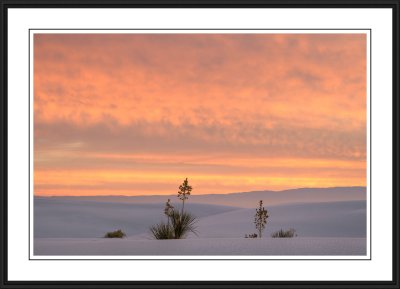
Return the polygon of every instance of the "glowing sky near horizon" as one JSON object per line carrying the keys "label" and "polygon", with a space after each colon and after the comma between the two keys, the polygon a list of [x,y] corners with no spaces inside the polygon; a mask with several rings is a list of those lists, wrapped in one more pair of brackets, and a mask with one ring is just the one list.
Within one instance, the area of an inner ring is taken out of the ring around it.
{"label": "glowing sky near horizon", "polygon": [[366,34],[170,34],[34,34],[34,194],[38,196],[85,195],[130,195],[175,194],[184,178],[188,177],[194,194],[227,193],[257,190],[278,190],[302,187],[366,186]]}

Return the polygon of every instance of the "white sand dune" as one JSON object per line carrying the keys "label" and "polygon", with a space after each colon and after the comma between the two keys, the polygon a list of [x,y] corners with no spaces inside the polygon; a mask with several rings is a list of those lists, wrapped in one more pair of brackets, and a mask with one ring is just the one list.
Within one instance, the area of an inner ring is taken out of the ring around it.
{"label": "white sand dune", "polygon": [[56,255],[75,256],[108,256],[112,255],[137,256],[150,255],[165,256],[178,255],[209,256],[233,255],[236,256],[280,256],[295,255],[299,256],[342,255],[366,255],[366,238],[304,238],[298,237],[289,239],[287,238],[274,239],[270,238],[256,239],[234,238],[212,239],[214,238],[202,239],[159,240],[115,239],[92,239],[88,238],[74,239],[35,239],[34,255],[47,256]]}
{"label": "white sand dune", "polygon": [[[292,189],[280,191],[262,191],[246,192],[225,194],[191,195],[189,203],[193,204],[197,203],[248,208],[253,208],[257,205],[259,200],[263,200],[265,204],[269,206],[274,205],[301,202],[305,203],[359,200],[366,200],[366,187],[334,187],[330,188],[306,188]],[[173,202],[177,199],[176,195],[163,196],[158,195],[152,196],[103,196],[81,197],[56,197],[56,199],[73,200],[83,201],[84,200],[100,202],[106,202],[133,203],[138,204],[143,203],[147,204],[152,203],[164,203],[169,197]]]}
{"label": "white sand dune", "polygon": [[[54,198],[40,198],[34,200],[34,238],[92,238],[103,237],[106,232],[121,229],[129,236],[145,233],[146,236],[150,226],[156,224],[162,220],[166,220],[163,212],[165,203],[143,204],[121,203],[111,203],[88,201],[82,201],[77,199],[71,200],[66,200]],[[233,207],[198,204],[189,204],[185,207],[197,217],[200,218],[239,209]]]}
{"label": "white sand dune", "polygon": [[[253,202],[253,208],[216,205],[212,205],[210,199],[204,204],[189,202],[184,207],[197,217],[197,235],[189,234],[186,240],[152,240],[148,227],[166,219],[163,213],[165,202],[140,203],[112,201],[108,202],[94,198],[34,198],[34,255],[206,255],[366,255],[366,200],[340,200],[342,201],[289,203],[277,205],[269,205],[265,203],[270,215],[262,240],[244,239],[245,234],[256,233],[253,222],[258,200]],[[280,229],[294,228],[299,236],[292,239],[270,239],[271,233]],[[123,240],[102,238],[105,232],[121,229],[129,236]],[[175,203],[176,210],[180,208],[180,203]]]}
{"label": "white sand dune", "polygon": [[[45,199],[35,200],[34,219],[34,238],[95,238],[104,236],[106,232],[118,229],[122,229],[129,236],[134,236],[138,238],[150,238],[149,231],[150,226],[164,220],[163,209],[164,204],[139,204],[111,203],[69,200]],[[295,204],[267,207],[270,216],[264,233],[266,237],[276,230],[294,228],[299,236],[306,237],[366,237],[366,201],[350,201],[345,202],[313,203]],[[187,204],[186,208],[198,218],[197,228],[199,237],[206,238],[244,237],[244,235],[255,232],[253,221],[255,209],[251,209],[201,204]],[[192,235],[191,238],[197,237]]]}
{"label": "white sand dune", "polygon": [[[294,228],[299,236],[306,237],[366,237],[366,201],[349,201],[347,202],[341,202],[294,204],[278,206],[272,206],[267,208],[270,216],[265,231],[263,232],[264,236],[269,236],[277,230]],[[251,233],[256,233],[254,225],[252,221],[255,213],[255,209],[238,209],[211,216],[201,218],[198,223],[198,236],[204,238],[236,237]]]}

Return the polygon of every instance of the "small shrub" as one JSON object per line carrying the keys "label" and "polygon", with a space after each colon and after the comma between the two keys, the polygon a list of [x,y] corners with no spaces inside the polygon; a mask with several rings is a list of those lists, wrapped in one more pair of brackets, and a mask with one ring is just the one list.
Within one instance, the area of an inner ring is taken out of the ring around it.
{"label": "small shrub", "polygon": [[104,237],[105,238],[122,238],[126,237],[126,234],[121,230],[116,230],[118,231],[108,232],[106,233]]}
{"label": "small shrub", "polygon": [[173,229],[169,225],[164,223],[160,223],[150,227],[150,231],[155,239],[161,240],[162,239],[172,239],[174,238]]}
{"label": "small shrub", "polygon": [[251,234],[247,235],[246,233],[245,238],[256,238],[259,236],[255,233],[253,234]]}
{"label": "small shrub", "polygon": [[290,229],[285,231],[285,230],[282,229],[278,231],[273,233],[271,236],[273,238],[290,238],[297,237],[296,231],[294,229]]}

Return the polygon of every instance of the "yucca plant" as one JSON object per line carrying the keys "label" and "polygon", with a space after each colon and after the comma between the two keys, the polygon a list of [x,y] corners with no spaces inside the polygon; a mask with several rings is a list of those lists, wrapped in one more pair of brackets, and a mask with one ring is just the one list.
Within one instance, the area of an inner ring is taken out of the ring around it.
{"label": "yucca plant", "polygon": [[180,213],[179,211],[172,211],[171,215],[170,216],[171,224],[173,231],[175,240],[176,239],[181,239],[185,237],[190,231],[196,235],[197,235],[196,227],[195,224],[197,221],[196,217],[191,214],[187,212]]}
{"label": "yucca plant", "polygon": [[263,206],[263,202],[261,199],[259,202],[259,207],[260,208],[256,209],[256,213],[254,217],[254,223],[259,233],[259,238],[262,238],[262,231],[264,230],[266,223],[267,225],[267,220],[269,217],[268,212]]}
{"label": "yucca plant", "polygon": [[184,211],[184,205],[193,188],[188,183],[187,177],[179,188],[178,196],[182,201],[182,205],[181,212],[174,210],[174,207],[170,203],[170,199],[168,199],[164,208],[164,213],[167,217],[167,224],[162,222],[151,227],[150,226],[150,231],[155,239],[181,239],[185,237],[190,231],[196,235],[197,235],[196,228],[195,224],[197,220],[196,217],[189,213]]}
{"label": "yucca plant", "polygon": [[170,225],[164,223],[160,223],[150,227],[150,231],[155,239],[160,239],[158,240],[165,239],[174,239],[173,229],[172,229]]}

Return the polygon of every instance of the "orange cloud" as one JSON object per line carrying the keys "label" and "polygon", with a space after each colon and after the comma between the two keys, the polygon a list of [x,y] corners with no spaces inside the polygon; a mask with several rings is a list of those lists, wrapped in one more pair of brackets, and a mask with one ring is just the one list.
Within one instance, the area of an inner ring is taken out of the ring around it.
{"label": "orange cloud", "polygon": [[[191,165],[190,173],[199,180],[199,186],[206,191],[224,192],[304,186],[365,185],[366,131],[366,36],[361,34],[126,34],[34,34],[34,114],[35,156],[35,194],[93,194],[100,193],[142,194],[168,191],[161,189],[162,185],[145,185],[141,179],[180,180]],[[86,176],[90,175],[91,188],[75,174],[86,168]],[[128,180],[132,185],[119,188],[121,170],[129,176]],[[94,186],[98,179],[109,179],[115,190],[104,190],[101,182]],[[69,174],[64,177],[53,177],[50,170]],[[111,167],[100,174],[98,166],[107,166]],[[73,191],[64,187],[75,181]],[[43,184],[53,188],[44,190]]]}

